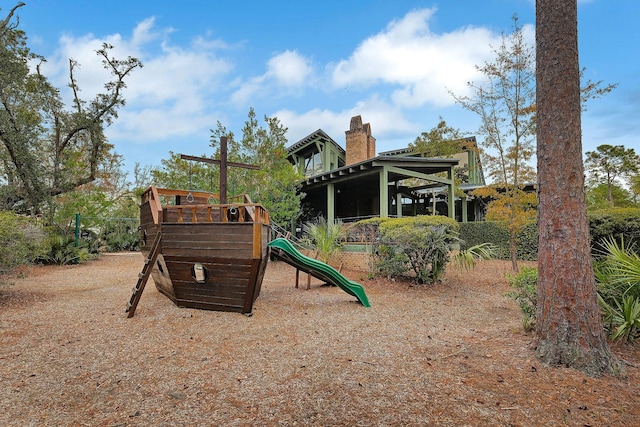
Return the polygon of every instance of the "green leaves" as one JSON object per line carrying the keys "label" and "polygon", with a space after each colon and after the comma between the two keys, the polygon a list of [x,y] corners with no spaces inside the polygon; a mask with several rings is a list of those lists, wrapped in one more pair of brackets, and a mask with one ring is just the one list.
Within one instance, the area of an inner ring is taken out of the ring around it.
{"label": "green leaves", "polygon": [[379,249],[379,267],[383,273],[392,276],[400,276],[410,271],[414,273],[418,283],[434,283],[441,279],[444,274],[446,266],[450,260],[450,252],[459,242],[458,234],[459,226],[457,222],[451,218],[440,216],[422,216],[392,219],[381,222],[379,226],[381,238]]}
{"label": "green leaves", "polygon": [[327,222],[324,217],[320,217],[315,221],[303,224],[303,230],[306,235],[305,238],[306,242],[318,251],[320,261],[328,264],[332,257],[340,251],[342,237],[345,235],[344,227],[341,221],[333,222]]}

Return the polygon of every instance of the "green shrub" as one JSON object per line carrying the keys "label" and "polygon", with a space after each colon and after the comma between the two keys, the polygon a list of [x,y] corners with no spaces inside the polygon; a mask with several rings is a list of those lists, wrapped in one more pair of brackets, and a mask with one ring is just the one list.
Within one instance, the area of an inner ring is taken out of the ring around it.
{"label": "green shrub", "polygon": [[516,300],[522,310],[523,316],[522,322],[524,330],[528,332],[535,328],[536,316],[537,292],[536,290],[538,277],[538,272],[537,268],[531,267],[523,267],[517,275],[506,274],[510,284],[515,289],[506,295]]}
{"label": "green shrub", "polygon": [[640,209],[636,208],[614,208],[610,209],[589,212],[588,214],[590,225],[590,230],[593,253],[596,257],[601,256],[603,251],[606,251],[606,244],[608,239],[613,238],[619,243],[623,241],[629,245],[640,244]]}
{"label": "green shrub", "polygon": [[400,276],[410,271],[414,273],[418,283],[434,283],[441,278],[450,259],[450,253],[454,245],[459,244],[458,234],[459,226],[455,220],[442,216],[417,216],[404,218],[390,219],[379,224],[380,242],[378,249],[379,262],[378,267],[383,274],[390,276]]}
{"label": "green shrub", "polygon": [[616,301],[614,305],[608,304],[603,298],[599,298],[600,305],[603,312],[604,323],[612,340],[617,340],[623,339],[627,341],[632,341],[640,335],[640,298],[631,295],[627,295]]}
{"label": "green shrub", "polygon": [[20,265],[31,263],[40,256],[44,249],[45,234],[41,227],[32,219],[9,212],[5,211],[0,211],[0,274],[8,273]]}
{"label": "green shrub", "polygon": [[76,246],[75,236],[73,232],[56,227],[48,228],[47,249],[44,254],[39,257],[38,261],[47,264],[55,264],[59,265],[74,264],[85,261],[91,258],[90,251],[86,248],[86,243],[80,240],[78,246]]}
{"label": "green shrub", "polygon": [[[495,249],[495,257],[499,259],[510,259],[509,244],[509,235],[508,226],[506,222],[485,221],[480,222],[460,223],[460,238],[463,242],[461,246],[462,250],[487,242],[491,243]],[[523,227],[516,237],[518,259],[523,260],[537,260],[538,238],[537,224],[534,222],[530,222]]]}
{"label": "green shrub", "polygon": [[336,222],[328,222],[324,217],[320,217],[316,221],[305,223],[302,228],[306,235],[304,239],[307,243],[318,251],[320,261],[327,263],[341,250],[342,239],[344,235],[343,225],[339,220]]}

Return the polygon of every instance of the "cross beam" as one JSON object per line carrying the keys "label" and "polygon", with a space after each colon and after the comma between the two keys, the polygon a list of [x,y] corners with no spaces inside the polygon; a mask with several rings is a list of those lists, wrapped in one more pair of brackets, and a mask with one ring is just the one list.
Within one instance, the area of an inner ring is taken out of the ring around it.
{"label": "cross beam", "polygon": [[220,187],[219,191],[220,195],[220,204],[227,204],[227,172],[228,166],[245,168],[246,169],[252,169],[257,170],[261,168],[259,166],[235,162],[229,162],[227,159],[227,145],[228,139],[224,135],[220,139],[220,160],[203,157],[199,157],[181,154],[180,159],[220,165]]}

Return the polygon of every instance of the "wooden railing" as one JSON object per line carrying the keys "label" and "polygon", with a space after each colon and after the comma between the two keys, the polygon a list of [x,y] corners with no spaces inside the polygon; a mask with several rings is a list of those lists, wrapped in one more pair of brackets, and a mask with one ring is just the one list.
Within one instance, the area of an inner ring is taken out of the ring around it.
{"label": "wooden railing", "polygon": [[270,220],[268,212],[259,204],[228,204],[224,205],[215,205],[163,206],[163,217],[165,222],[191,223],[206,222],[255,222],[269,224]]}
{"label": "wooden railing", "polygon": [[269,213],[262,205],[251,203],[248,195],[233,196],[232,201],[238,200],[240,202],[228,203],[223,205],[210,203],[219,199],[218,194],[194,191],[159,188],[152,186],[143,193],[141,200],[143,204],[149,201],[152,206],[152,214],[156,223],[163,222],[193,223],[202,222],[256,222],[266,224],[270,223]]}

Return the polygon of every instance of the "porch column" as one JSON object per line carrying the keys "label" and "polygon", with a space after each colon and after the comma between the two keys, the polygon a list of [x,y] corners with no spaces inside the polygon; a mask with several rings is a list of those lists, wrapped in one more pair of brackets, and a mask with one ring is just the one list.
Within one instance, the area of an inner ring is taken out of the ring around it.
{"label": "porch column", "polygon": [[335,222],[335,191],[333,183],[327,183],[327,223],[331,223]]}
{"label": "porch column", "polygon": [[462,222],[466,223],[467,221],[468,223],[468,217],[467,200],[467,196],[465,193],[461,198],[462,218]]}
{"label": "porch column", "polygon": [[379,174],[379,190],[380,195],[379,206],[379,216],[382,218],[388,218],[389,207],[388,178],[388,172],[386,167],[381,167]]}
{"label": "porch column", "polygon": [[[396,213],[397,217],[401,218],[403,214],[402,209],[402,194],[398,192],[396,194]],[[397,189],[397,182],[396,184],[396,191]]]}
{"label": "porch column", "polygon": [[450,184],[447,185],[448,189],[448,217],[455,219],[455,203],[454,186],[454,182],[453,165],[448,172],[448,179],[450,180]]}

